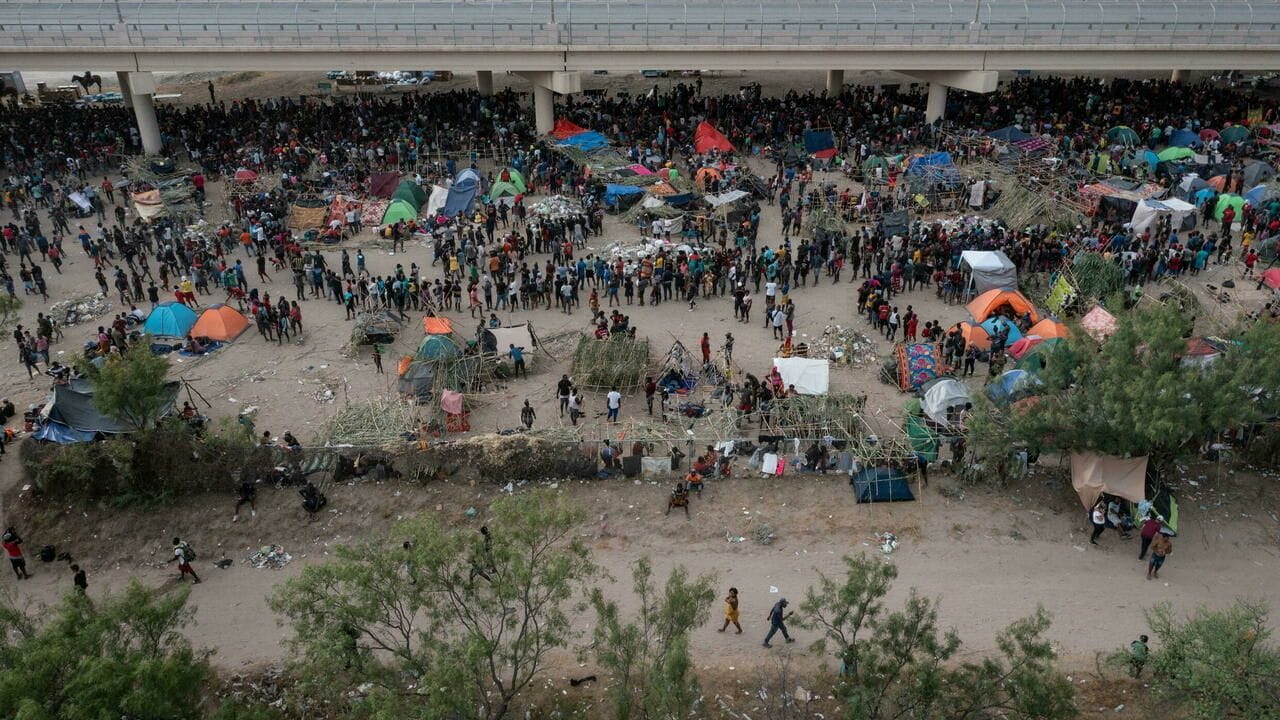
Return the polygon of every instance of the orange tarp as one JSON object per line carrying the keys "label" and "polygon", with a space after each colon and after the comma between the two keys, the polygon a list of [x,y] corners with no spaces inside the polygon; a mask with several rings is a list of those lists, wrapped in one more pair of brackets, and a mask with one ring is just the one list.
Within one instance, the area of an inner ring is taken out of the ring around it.
{"label": "orange tarp", "polygon": [[1016,314],[1020,316],[1030,312],[1033,323],[1038,320],[1038,316],[1031,302],[1019,292],[999,289],[992,289],[978,296],[966,306],[975,322],[980,323],[989,318],[997,309],[1006,304],[1010,306]]}
{"label": "orange tarp", "polygon": [[447,335],[452,333],[452,323],[448,318],[424,316],[423,321],[424,332],[429,335]]}
{"label": "orange tarp", "polygon": [[226,342],[234,339],[247,329],[249,323],[247,318],[240,312],[228,306],[219,304],[210,307],[201,314],[188,333],[194,337],[206,337],[212,340]]}
{"label": "orange tarp", "polygon": [[725,136],[709,123],[704,121],[695,129],[694,144],[697,153],[706,153],[716,149],[722,152],[729,152],[734,150],[733,146]]}
{"label": "orange tarp", "polygon": [[569,120],[561,118],[555,121],[553,128],[550,134],[561,140],[563,140],[588,131]]}
{"label": "orange tarp", "polygon": [[1065,338],[1069,333],[1068,327],[1061,323],[1045,318],[1034,325],[1027,331],[1026,335],[1037,335],[1044,339],[1059,338]]}

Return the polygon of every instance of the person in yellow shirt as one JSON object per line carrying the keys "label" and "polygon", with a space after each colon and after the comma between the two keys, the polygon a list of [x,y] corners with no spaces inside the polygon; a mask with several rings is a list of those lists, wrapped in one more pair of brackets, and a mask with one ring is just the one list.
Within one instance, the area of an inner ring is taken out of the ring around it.
{"label": "person in yellow shirt", "polygon": [[198,307],[201,305],[196,298],[194,290],[194,284],[188,277],[184,276],[180,282],[179,288],[183,295],[185,303]]}

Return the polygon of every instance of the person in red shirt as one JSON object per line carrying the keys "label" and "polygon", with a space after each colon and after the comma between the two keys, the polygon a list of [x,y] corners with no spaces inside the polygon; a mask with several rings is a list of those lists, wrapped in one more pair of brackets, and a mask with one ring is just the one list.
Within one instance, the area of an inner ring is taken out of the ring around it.
{"label": "person in red shirt", "polygon": [[711,359],[711,345],[708,333],[704,332],[701,338],[700,345],[702,356],[702,361],[705,366]]}
{"label": "person in red shirt", "polygon": [[30,576],[26,568],[25,558],[21,546],[24,540],[11,528],[5,531],[0,541],[18,579],[28,579]]}
{"label": "person in red shirt", "polygon": [[1142,560],[1146,558],[1146,554],[1154,538],[1160,531],[1163,524],[1161,520],[1152,512],[1147,515],[1140,526],[1141,548],[1138,558]]}

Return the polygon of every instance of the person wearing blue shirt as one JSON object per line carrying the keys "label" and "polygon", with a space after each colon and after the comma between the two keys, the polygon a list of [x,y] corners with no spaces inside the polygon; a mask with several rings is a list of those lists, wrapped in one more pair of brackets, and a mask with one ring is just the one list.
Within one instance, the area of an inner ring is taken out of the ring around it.
{"label": "person wearing blue shirt", "polygon": [[512,359],[514,366],[514,375],[518,378],[522,372],[527,379],[527,372],[525,360],[523,356],[523,348],[510,343],[508,354]]}

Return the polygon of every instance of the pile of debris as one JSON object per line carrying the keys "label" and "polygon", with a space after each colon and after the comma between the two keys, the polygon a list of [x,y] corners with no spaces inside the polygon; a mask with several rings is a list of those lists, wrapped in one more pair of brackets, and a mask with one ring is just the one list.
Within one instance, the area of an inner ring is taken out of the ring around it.
{"label": "pile of debris", "polygon": [[830,325],[825,328],[822,335],[809,341],[809,353],[812,358],[825,357],[837,365],[850,365],[861,368],[878,362],[875,342],[863,333],[852,328],[847,328],[840,325]]}
{"label": "pile of debris", "polygon": [[269,545],[261,548],[256,552],[248,556],[247,560],[254,567],[260,569],[264,568],[279,569],[285,566],[292,560],[292,556],[284,550],[283,546],[275,545]]}
{"label": "pile of debris", "polygon": [[522,434],[510,435],[483,435],[435,445],[431,448],[431,455],[441,466],[446,476],[451,475],[459,469],[466,468],[476,473],[478,479],[496,482],[532,482],[550,479],[595,477],[596,469],[595,443],[563,442]]}
{"label": "pile of debris", "polygon": [[57,302],[50,307],[49,316],[65,327],[88,321],[104,315],[109,312],[112,306],[111,302],[102,294],[80,296]]}
{"label": "pile of debris", "polygon": [[414,436],[418,427],[418,419],[414,405],[397,399],[375,399],[367,402],[347,404],[341,408],[330,422],[327,434],[327,444],[334,446],[347,446],[369,448],[400,444]]}

